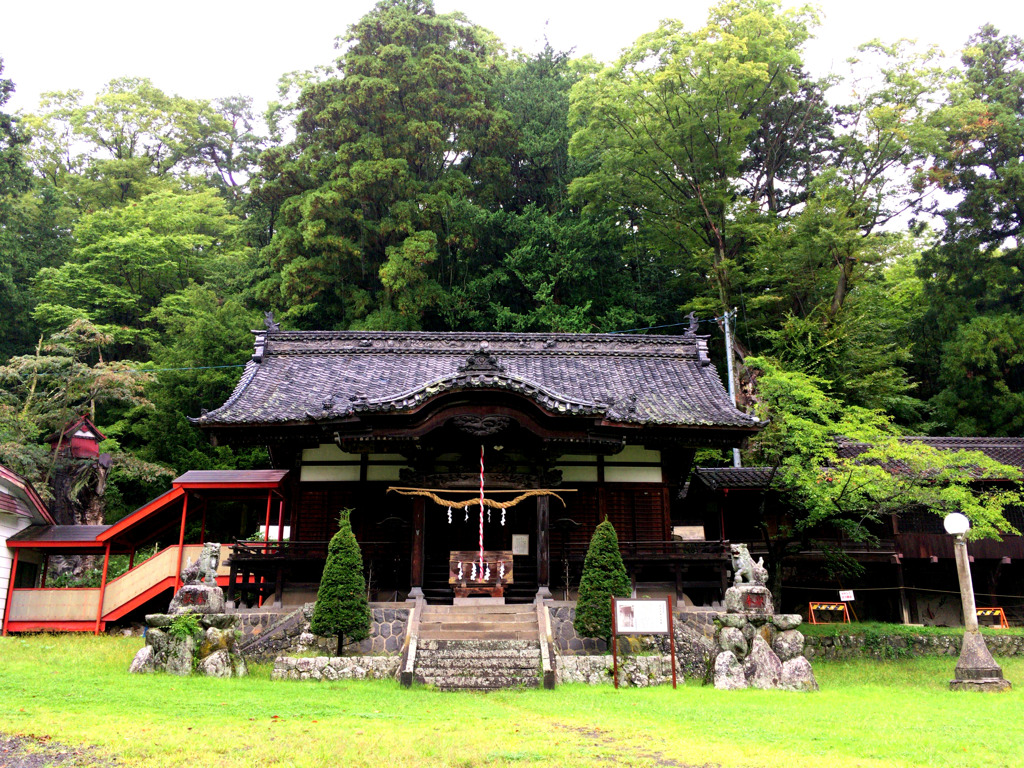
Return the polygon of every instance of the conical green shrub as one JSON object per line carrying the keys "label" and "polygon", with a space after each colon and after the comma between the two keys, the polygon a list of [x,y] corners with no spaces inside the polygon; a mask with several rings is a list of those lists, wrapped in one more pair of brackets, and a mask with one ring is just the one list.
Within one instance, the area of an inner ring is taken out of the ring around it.
{"label": "conical green shrub", "polygon": [[630,597],[632,586],[621,557],[616,533],[611,523],[606,520],[597,526],[590,543],[581,578],[574,623],[574,627],[580,636],[610,639],[612,630],[611,597]]}
{"label": "conical green shrub", "polygon": [[351,642],[360,641],[369,636],[371,621],[360,549],[350,523],[351,508],[341,512],[338,531],[331,539],[311,621],[311,631],[318,636],[338,635],[338,654],[341,655],[345,637]]}

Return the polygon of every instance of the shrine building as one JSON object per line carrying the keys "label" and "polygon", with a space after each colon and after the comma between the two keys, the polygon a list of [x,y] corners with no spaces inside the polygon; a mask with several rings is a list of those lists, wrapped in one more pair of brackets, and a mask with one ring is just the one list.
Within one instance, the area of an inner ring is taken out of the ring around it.
{"label": "shrine building", "polygon": [[312,598],[341,509],[350,508],[371,588],[379,600],[424,596],[430,602],[450,602],[456,594],[499,594],[511,603],[570,594],[595,526],[607,516],[617,530],[624,559],[635,583],[651,585],[703,604],[720,598],[729,564],[727,541],[707,541],[680,498],[697,449],[739,447],[761,427],[757,419],[735,408],[708,356],[706,338],[692,332],[679,336],[477,333],[280,331],[256,331],[255,351],[231,397],[220,407],[193,420],[215,444],[267,446],[274,469],[288,472],[281,486],[287,502],[267,512],[264,540],[234,547],[228,600],[272,599],[289,603]]}

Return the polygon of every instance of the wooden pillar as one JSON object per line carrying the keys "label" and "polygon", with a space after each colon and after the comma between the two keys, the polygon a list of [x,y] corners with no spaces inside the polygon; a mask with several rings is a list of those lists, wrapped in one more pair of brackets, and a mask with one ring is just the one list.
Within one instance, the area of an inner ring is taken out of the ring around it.
{"label": "wooden pillar", "polygon": [[278,517],[278,541],[279,543],[283,541],[283,530],[284,508],[284,501],[282,498],[279,502]]}
{"label": "wooden pillar", "polygon": [[136,551],[134,545],[130,553],[129,566],[129,571],[134,567],[134,562]]}
{"label": "wooden pillar", "polygon": [[183,499],[183,506],[180,529],[178,548],[178,562],[175,574],[174,588],[175,594],[181,588],[181,576],[185,530],[189,496],[187,491]]}
{"label": "wooden pillar", "polygon": [[410,588],[409,599],[423,598],[423,584],[425,552],[424,548],[425,536],[424,526],[425,522],[425,499],[421,497],[413,497],[413,536],[411,558]]}
{"label": "wooden pillar", "polygon": [[7,636],[10,610],[18,563],[20,550],[16,548],[15,549],[7,592],[3,619],[2,636]]}
{"label": "wooden pillar", "polygon": [[47,579],[48,571],[49,557],[48,553],[44,555],[42,572],[41,581],[41,588],[45,588]]}
{"label": "wooden pillar", "polygon": [[105,547],[104,563],[101,580],[99,597],[94,635],[98,635],[101,628],[103,609],[110,557],[110,549],[111,545],[108,540]]}
{"label": "wooden pillar", "polygon": [[202,517],[200,537],[199,544],[205,544],[205,530],[206,526],[207,504],[207,500],[203,498],[202,503]]}
{"label": "wooden pillar", "polygon": [[550,580],[550,547],[549,543],[550,533],[550,496],[537,496],[537,544],[536,549],[537,555],[538,599],[551,599],[551,593],[549,588]]}
{"label": "wooden pillar", "polygon": [[265,519],[265,545],[269,544],[269,530],[272,500],[272,494],[268,491]]}
{"label": "wooden pillar", "polygon": [[901,559],[897,559],[895,566],[896,566],[897,583],[899,588],[899,598],[901,622],[905,625],[911,624],[910,609],[907,597],[904,576],[902,566]]}
{"label": "wooden pillar", "polygon": [[226,601],[228,606],[232,608],[236,607],[235,604],[236,581],[238,570],[234,556],[230,560],[229,573],[228,592]]}
{"label": "wooden pillar", "polygon": [[[268,491],[265,519],[265,523],[264,556],[268,555],[270,517],[272,504],[272,492]],[[259,588],[258,608],[263,606],[263,590]],[[261,586],[265,583],[265,578],[261,575],[259,582]]]}

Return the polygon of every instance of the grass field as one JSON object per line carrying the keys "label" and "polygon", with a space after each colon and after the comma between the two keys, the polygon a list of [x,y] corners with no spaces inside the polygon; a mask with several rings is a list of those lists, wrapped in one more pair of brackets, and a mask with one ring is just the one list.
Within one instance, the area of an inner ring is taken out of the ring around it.
{"label": "grass field", "polygon": [[127,668],[141,640],[85,636],[0,637],[0,734],[31,737],[30,744],[52,741],[96,747],[76,764],[92,764],[98,759],[130,765],[161,766],[597,766],[849,767],[962,766],[970,768],[1024,766],[1024,659],[1001,659],[1006,676],[1019,685],[1012,692],[992,695],[949,692],[947,685],[955,662],[953,658],[889,662],[869,661],[814,663],[821,691],[813,694],[759,691],[722,692],[695,684],[647,689],[565,686],[553,691],[511,691],[488,694],[440,692],[420,687],[405,691],[393,682],[271,682],[267,665],[256,667],[249,678],[229,680],[128,675]]}

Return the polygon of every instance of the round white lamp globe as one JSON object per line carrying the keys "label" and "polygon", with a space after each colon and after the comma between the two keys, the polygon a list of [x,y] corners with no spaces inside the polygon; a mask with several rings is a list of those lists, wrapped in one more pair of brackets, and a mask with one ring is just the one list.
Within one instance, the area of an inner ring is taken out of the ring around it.
{"label": "round white lamp globe", "polygon": [[961,535],[967,532],[970,527],[970,523],[967,517],[960,513],[951,513],[944,518],[943,524],[946,531],[952,535]]}

